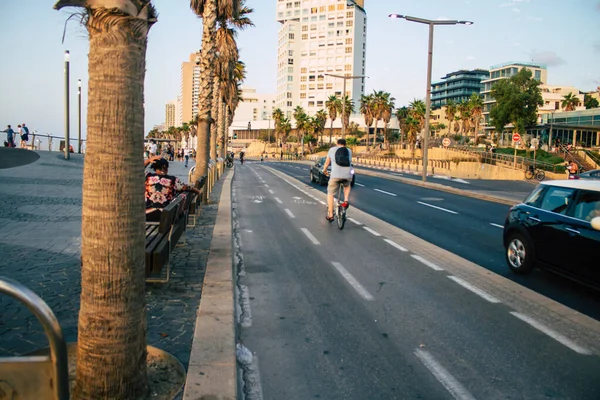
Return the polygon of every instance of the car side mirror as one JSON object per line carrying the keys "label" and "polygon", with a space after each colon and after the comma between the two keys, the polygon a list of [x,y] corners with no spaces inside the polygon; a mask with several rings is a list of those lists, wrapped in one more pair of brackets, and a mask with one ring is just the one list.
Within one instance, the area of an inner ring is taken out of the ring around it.
{"label": "car side mirror", "polygon": [[600,231],[600,217],[594,217],[590,222],[593,229]]}

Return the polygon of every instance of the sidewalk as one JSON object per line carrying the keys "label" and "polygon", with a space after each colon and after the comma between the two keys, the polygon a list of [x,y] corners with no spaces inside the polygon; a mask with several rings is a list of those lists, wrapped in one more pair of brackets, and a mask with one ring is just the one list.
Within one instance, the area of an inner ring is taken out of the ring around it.
{"label": "sidewalk", "polygon": [[[0,275],[16,280],[33,290],[51,307],[59,321],[68,342],[76,341],[80,290],[81,196],[83,165],[83,156],[73,153],[71,160],[65,160],[61,153],[40,151],[38,160],[27,165],[0,169],[0,236]],[[219,180],[211,193],[210,203],[203,208],[196,227],[187,230],[187,245],[173,252],[171,281],[166,284],[148,284],[146,288],[147,316],[147,343],[173,354],[188,369],[197,315],[223,181]],[[0,356],[20,355],[47,346],[47,339],[40,324],[26,308],[6,296],[0,296]],[[170,163],[170,173],[187,182],[188,169],[176,161]]]}

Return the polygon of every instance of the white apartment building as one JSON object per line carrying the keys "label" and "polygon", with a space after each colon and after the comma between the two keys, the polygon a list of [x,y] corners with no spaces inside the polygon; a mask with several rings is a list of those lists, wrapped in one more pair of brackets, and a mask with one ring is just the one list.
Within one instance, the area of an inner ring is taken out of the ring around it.
{"label": "white apartment building", "polygon": [[172,127],[179,126],[176,124],[177,116],[176,118],[177,112],[177,106],[175,101],[172,101],[165,104],[165,124],[167,128]]}
{"label": "white apartment building", "polygon": [[[342,96],[344,79],[331,77],[325,74],[356,76],[365,75],[366,42],[366,29],[367,21],[364,0],[277,0],[277,21],[281,23],[278,39],[278,66],[276,106],[281,109],[288,118],[292,117],[293,109],[300,104],[309,115],[313,115],[319,110],[325,108],[325,102],[330,95]],[[361,94],[364,94],[364,79],[347,79],[346,94],[355,102],[355,108],[359,107]]]}
{"label": "white apartment building", "polygon": [[272,120],[272,114],[276,106],[276,94],[265,94],[257,93],[255,88],[247,87],[241,87],[241,95],[242,101],[239,102],[235,112],[234,118],[229,130],[230,137],[234,130],[247,129],[249,122],[252,130],[261,129],[274,129],[274,123]]}

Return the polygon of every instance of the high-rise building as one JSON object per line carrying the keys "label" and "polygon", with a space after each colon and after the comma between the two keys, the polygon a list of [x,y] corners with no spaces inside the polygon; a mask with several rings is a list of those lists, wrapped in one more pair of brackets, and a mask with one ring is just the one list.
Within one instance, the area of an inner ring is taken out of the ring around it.
{"label": "high-rise building", "polygon": [[431,104],[432,108],[439,108],[446,105],[449,100],[459,103],[468,100],[473,92],[479,94],[483,90],[484,86],[481,82],[490,78],[489,71],[480,69],[470,70],[461,70],[449,73],[440,79],[443,81],[432,83],[431,100]]}
{"label": "high-rise building", "polygon": [[[277,0],[277,21],[281,24],[278,37],[278,64],[276,105],[283,110],[286,116],[291,117],[294,108],[300,104],[310,115],[325,107],[325,102],[330,95],[342,96],[344,80],[324,75],[329,74],[356,76],[365,75],[366,37],[367,18],[363,0]],[[364,81],[360,79],[347,79],[346,93],[357,106],[364,91]]]}
{"label": "high-rise building", "polygon": [[176,121],[176,109],[177,109],[175,100],[170,102],[166,103],[165,108],[165,124],[167,128],[177,126]]}
{"label": "high-rise building", "polygon": [[526,68],[532,71],[533,77],[543,84],[547,84],[547,69],[545,65],[525,62],[510,62],[490,67],[490,74],[489,78],[481,82],[484,86],[482,93],[484,97],[484,109],[483,113],[484,123],[483,125],[487,131],[495,128],[490,123],[490,112],[492,107],[496,102],[494,98],[491,95],[492,86],[498,81],[502,79],[507,79],[517,74],[521,69]]}
{"label": "high-rise building", "polygon": [[196,117],[198,113],[198,102],[200,78],[200,69],[198,53],[192,53],[189,58],[189,61],[181,63],[181,79],[180,94],[178,98],[179,106],[179,118],[182,123],[188,123]]}

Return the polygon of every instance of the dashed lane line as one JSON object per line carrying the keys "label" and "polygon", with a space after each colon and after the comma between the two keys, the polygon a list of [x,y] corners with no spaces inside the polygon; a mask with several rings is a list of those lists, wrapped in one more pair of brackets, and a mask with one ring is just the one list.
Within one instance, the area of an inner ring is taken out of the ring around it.
{"label": "dashed lane line", "polygon": [[355,182],[355,185],[361,187],[365,187],[365,185]]}
{"label": "dashed lane line", "polygon": [[374,189],[374,190],[379,192],[390,196],[397,197],[397,195],[393,193],[385,191],[378,189]]}
{"label": "dashed lane line", "polygon": [[439,363],[434,358],[430,353],[422,349],[416,349],[414,353],[416,356],[425,366],[456,400],[475,400],[475,399],[462,384]]}
{"label": "dashed lane line", "polygon": [[420,262],[436,271],[443,271],[443,268],[442,268],[431,262],[427,260],[420,256],[414,254],[410,256],[412,257]]}
{"label": "dashed lane line", "polygon": [[366,300],[370,301],[374,299],[372,295],[355,279],[353,275],[344,268],[343,265],[338,262],[332,262],[332,264],[336,269],[357,292]]}
{"label": "dashed lane line", "polygon": [[503,229],[504,227],[503,225],[492,223],[489,224],[492,226],[497,227]]}
{"label": "dashed lane line", "polygon": [[408,250],[395,242],[389,239],[385,239],[383,240],[397,249],[403,252],[407,252]]}
{"label": "dashed lane line", "polygon": [[275,200],[280,204],[282,204],[282,202],[278,197],[274,197]]}
{"label": "dashed lane line", "polygon": [[270,194],[274,194],[274,191],[269,189],[270,190],[268,190]]}
{"label": "dashed lane line", "polygon": [[285,209],[286,214],[287,213],[290,218],[294,219],[295,217],[295,216],[289,209]]}
{"label": "dashed lane line", "polygon": [[450,210],[437,206],[419,201],[416,203],[426,206],[443,211],[453,214],[457,214],[459,213],[451,210]]}
{"label": "dashed lane line", "polygon": [[362,223],[353,218],[349,218],[347,219],[355,224],[361,226],[359,225],[363,225]]}
{"label": "dashed lane line", "polygon": [[454,281],[468,290],[472,292],[486,300],[491,303],[500,303],[500,300],[499,300],[493,296],[462,279],[454,276],[448,276],[448,278]]}
{"label": "dashed lane line", "polygon": [[311,242],[316,245],[320,245],[320,243],[312,233],[306,228],[301,228],[302,232],[306,235]]}
{"label": "dashed lane line", "polygon": [[364,229],[369,232],[375,236],[381,236],[381,234],[370,228],[365,226],[363,226]]}
{"label": "dashed lane line", "polygon": [[525,322],[541,332],[549,336],[555,340],[576,352],[583,355],[592,355],[591,351],[575,343],[563,335],[557,332],[546,326],[540,322],[526,315],[514,311],[509,313]]}

